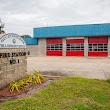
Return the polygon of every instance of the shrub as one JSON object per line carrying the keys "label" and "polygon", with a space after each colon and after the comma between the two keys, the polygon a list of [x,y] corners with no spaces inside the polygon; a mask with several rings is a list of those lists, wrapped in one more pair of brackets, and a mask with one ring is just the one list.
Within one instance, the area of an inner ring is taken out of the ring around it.
{"label": "shrub", "polygon": [[12,82],[10,85],[10,92],[14,92],[12,91],[17,90],[19,92],[20,87],[21,89],[21,84],[20,86],[19,82]]}
{"label": "shrub", "polygon": [[10,92],[14,92],[16,90],[18,92],[19,92],[19,88],[20,89],[27,85],[32,85],[38,83],[36,84],[41,84],[43,82],[44,78],[40,73],[34,70],[31,74],[24,78],[17,81],[12,82],[10,85]]}

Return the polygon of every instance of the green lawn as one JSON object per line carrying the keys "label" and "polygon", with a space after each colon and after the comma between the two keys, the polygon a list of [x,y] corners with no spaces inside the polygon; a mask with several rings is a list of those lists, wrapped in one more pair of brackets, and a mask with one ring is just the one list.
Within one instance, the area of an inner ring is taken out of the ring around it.
{"label": "green lawn", "polygon": [[58,80],[51,83],[50,85],[39,92],[35,93],[33,96],[17,100],[13,101],[8,101],[2,104],[0,104],[0,110],[110,110],[110,83],[109,83],[106,81],[93,79],[77,78],[65,77],[67,78],[62,78]]}

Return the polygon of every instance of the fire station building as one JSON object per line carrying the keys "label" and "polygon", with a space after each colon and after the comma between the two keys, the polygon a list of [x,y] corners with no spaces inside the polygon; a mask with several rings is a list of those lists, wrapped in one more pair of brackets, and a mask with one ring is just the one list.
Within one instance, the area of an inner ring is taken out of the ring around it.
{"label": "fire station building", "polygon": [[105,23],[103,24],[95,24],[77,25],[59,26],[46,27],[42,27],[34,28],[33,31],[33,38],[26,38],[24,39],[26,42],[28,50],[33,54],[31,55],[39,55],[39,56],[43,55],[48,56],[97,56],[106,57],[110,56],[110,23]]}

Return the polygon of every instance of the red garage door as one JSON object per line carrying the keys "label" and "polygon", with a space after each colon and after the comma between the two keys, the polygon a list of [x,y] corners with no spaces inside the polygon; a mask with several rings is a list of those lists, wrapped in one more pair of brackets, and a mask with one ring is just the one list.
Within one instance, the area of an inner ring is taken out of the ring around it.
{"label": "red garage door", "polygon": [[62,38],[47,38],[47,56],[62,56]]}
{"label": "red garage door", "polygon": [[106,37],[89,37],[88,40],[88,49],[89,47],[88,51],[89,49],[88,53],[88,56],[108,56],[108,37],[104,36]]}
{"label": "red garage door", "polygon": [[66,42],[66,56],[84,56],[84,38],[82,39],[67,39]]}

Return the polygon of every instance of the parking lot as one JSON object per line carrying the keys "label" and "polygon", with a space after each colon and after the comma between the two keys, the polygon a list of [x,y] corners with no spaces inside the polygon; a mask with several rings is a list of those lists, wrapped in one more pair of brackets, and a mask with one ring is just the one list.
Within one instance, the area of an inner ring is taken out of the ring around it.
{"label": "parking lot", "polygon": [[28,74],[31,71],[35,70],[46,73],[46,74],[53,75],[55,73],[57,73],[57,75],[65,75],[77,77],[96,78],[94,79],[106,79],[110,77],[110,58],[104,57],[99,57],[101,58],[97,57],[53,57],[45,56],[42,56],[38,57],[28,57],[27,60],[27,64]]}

